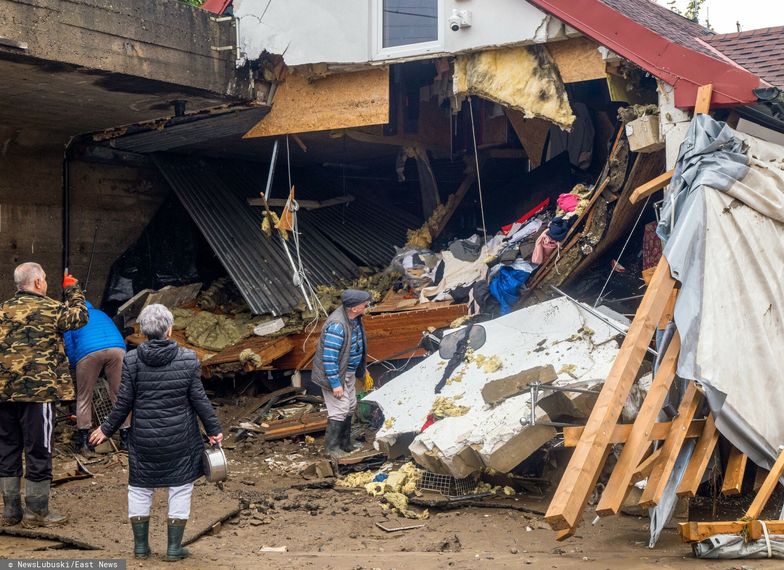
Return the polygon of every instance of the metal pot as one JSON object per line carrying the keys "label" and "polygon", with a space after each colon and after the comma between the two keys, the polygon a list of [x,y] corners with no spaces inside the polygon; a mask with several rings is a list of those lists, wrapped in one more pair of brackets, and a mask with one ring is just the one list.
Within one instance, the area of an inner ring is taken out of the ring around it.
{"label": "metal pot", "polygon": [[225,481],[228,477],[228,463],[224,452],[219,443],[205,449],[202,456],[204,473],[205,477],[208,482],[218,482]]}

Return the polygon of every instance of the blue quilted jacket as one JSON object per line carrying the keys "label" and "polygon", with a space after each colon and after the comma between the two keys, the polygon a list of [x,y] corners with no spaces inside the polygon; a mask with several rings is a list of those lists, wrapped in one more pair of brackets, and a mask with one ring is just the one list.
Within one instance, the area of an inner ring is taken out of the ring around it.
{"label": "blue quilted jacket", "polygon": [[89,315],[89,319],[86,325],[78,329],[65,332],[64,337],[65,348],[71,367],[75,367],[80,360],[91,353],[110,348],[120,348],[125,349],[125,342],[120,332],[107,314],[95,308],[88,300],[87,304]]}

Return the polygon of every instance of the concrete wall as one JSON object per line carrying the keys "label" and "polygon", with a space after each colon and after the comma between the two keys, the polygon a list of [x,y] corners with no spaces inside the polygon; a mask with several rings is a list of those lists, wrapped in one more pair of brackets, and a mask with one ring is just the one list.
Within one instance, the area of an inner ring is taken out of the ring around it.
{"label": "concrete wall", "polygon": [[0,37],[4,38],[2,51],[11,54],[170,83],[222,94],[231,92],[235,87],[235,50],[216,51],[213,47],[236,46],[236,33],[233,21],[216,22],[210,13],[189,6],[176,0],[18,0],[0,0]]}
{"label": "concrete wall", "polygon": [[[26,261],[40,262],[47,273],[51,296],[58,298],[61,292],[62,250],[62,167],[63,147],[51,144],[49,135],[34,131],[9,133],[0,129],[0,299],[7,298],[14,293],[13,270],[17,264]],[[100,301],[111,264],[139,235],[170,189],[154,169],[107,165],[76,161],[71,165],[71,271],[83,281],[86,277],[95,226],[99,225],[95,255],[87,298],[96,303]]]}
{"label": "concrete wall", "polygon": [[[520,43],[540,43],[577,35],[576,31],[553,19],[523,0],[440,0],[440,45],[427,50],[379,52],[377,19],[380,13],[381,0],[340,0],[336,2],[325,2],[321,0],[290,0],[270,3],[266,0],[234,0],[235,15],[239,20],[240,49],[251,59],[257,59],[263,50],[282,55],[289,66],[318,63],[351,64],[389,60],[425,53],[452,53]],[[455,32],[450,31],[447,20],[454,9],[472,11],[472,26]]]}

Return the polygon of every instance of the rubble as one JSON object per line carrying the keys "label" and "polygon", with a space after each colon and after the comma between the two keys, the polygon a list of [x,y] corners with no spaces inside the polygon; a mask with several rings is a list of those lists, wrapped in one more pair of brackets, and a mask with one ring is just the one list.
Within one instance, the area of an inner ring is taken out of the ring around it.
{"label": "rubble", "polygon": [[[503,369],[488,373],[473,364],[465,365],[462,382],[445,385],[441,396],[432,393],[445,361],[435,354],[364,398],[379,405],[385,416],[396,418],[392,426],[382,426],[376,435],[375,447],[387,453],[401,438],[415,436],[409,448],[416,462],[434,473],[450,474],[457,478],[463,478],[488,466],[506,473],[555,435],[554,428],[540,423],[557,416],[585,417],[593,398],[586,394],[543,394],[534,413],[538,424],[530,425],[530,392],[511,395],[491,406],[484,401],[483,390],[490,382],[510,377],[510,373],[522,373],[538,366],[560,369],[566,364],[574,366],[571,374],[559,373],[552,384],[561,387],[577,386],[588,388],[601,385],[619,349],[612,341],[618,331],[564,299],[557,299],[526,308],[482,324],[486,331],[487,342],[474,355],[497,355],[503,364]],[[444,417],[421,431],[435,404],[446,402],[454,404],[456,397],[461,408],[467,408],[461,415]],[[593,331],[593,335],[577,334],[586,327]]]}

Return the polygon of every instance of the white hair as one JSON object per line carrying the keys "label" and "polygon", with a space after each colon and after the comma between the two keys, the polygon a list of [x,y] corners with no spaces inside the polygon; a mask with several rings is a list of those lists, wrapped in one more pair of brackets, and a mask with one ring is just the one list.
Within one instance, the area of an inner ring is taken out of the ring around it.
{"label": "white hair", "polygon": [[172,313],[163,304],[150,304],[141,311],[137,319],[141,332],[151,340],[156,339],[164,339],[169,329],[173,326],[174,320]]}
{"label": "white hair", "polygon": [[40,264],[33,262],[26,262],[17,266],[14,271],[14,282],[17,290],[22,290],[33,286],[35,279],[44,277],[45,273]]}

